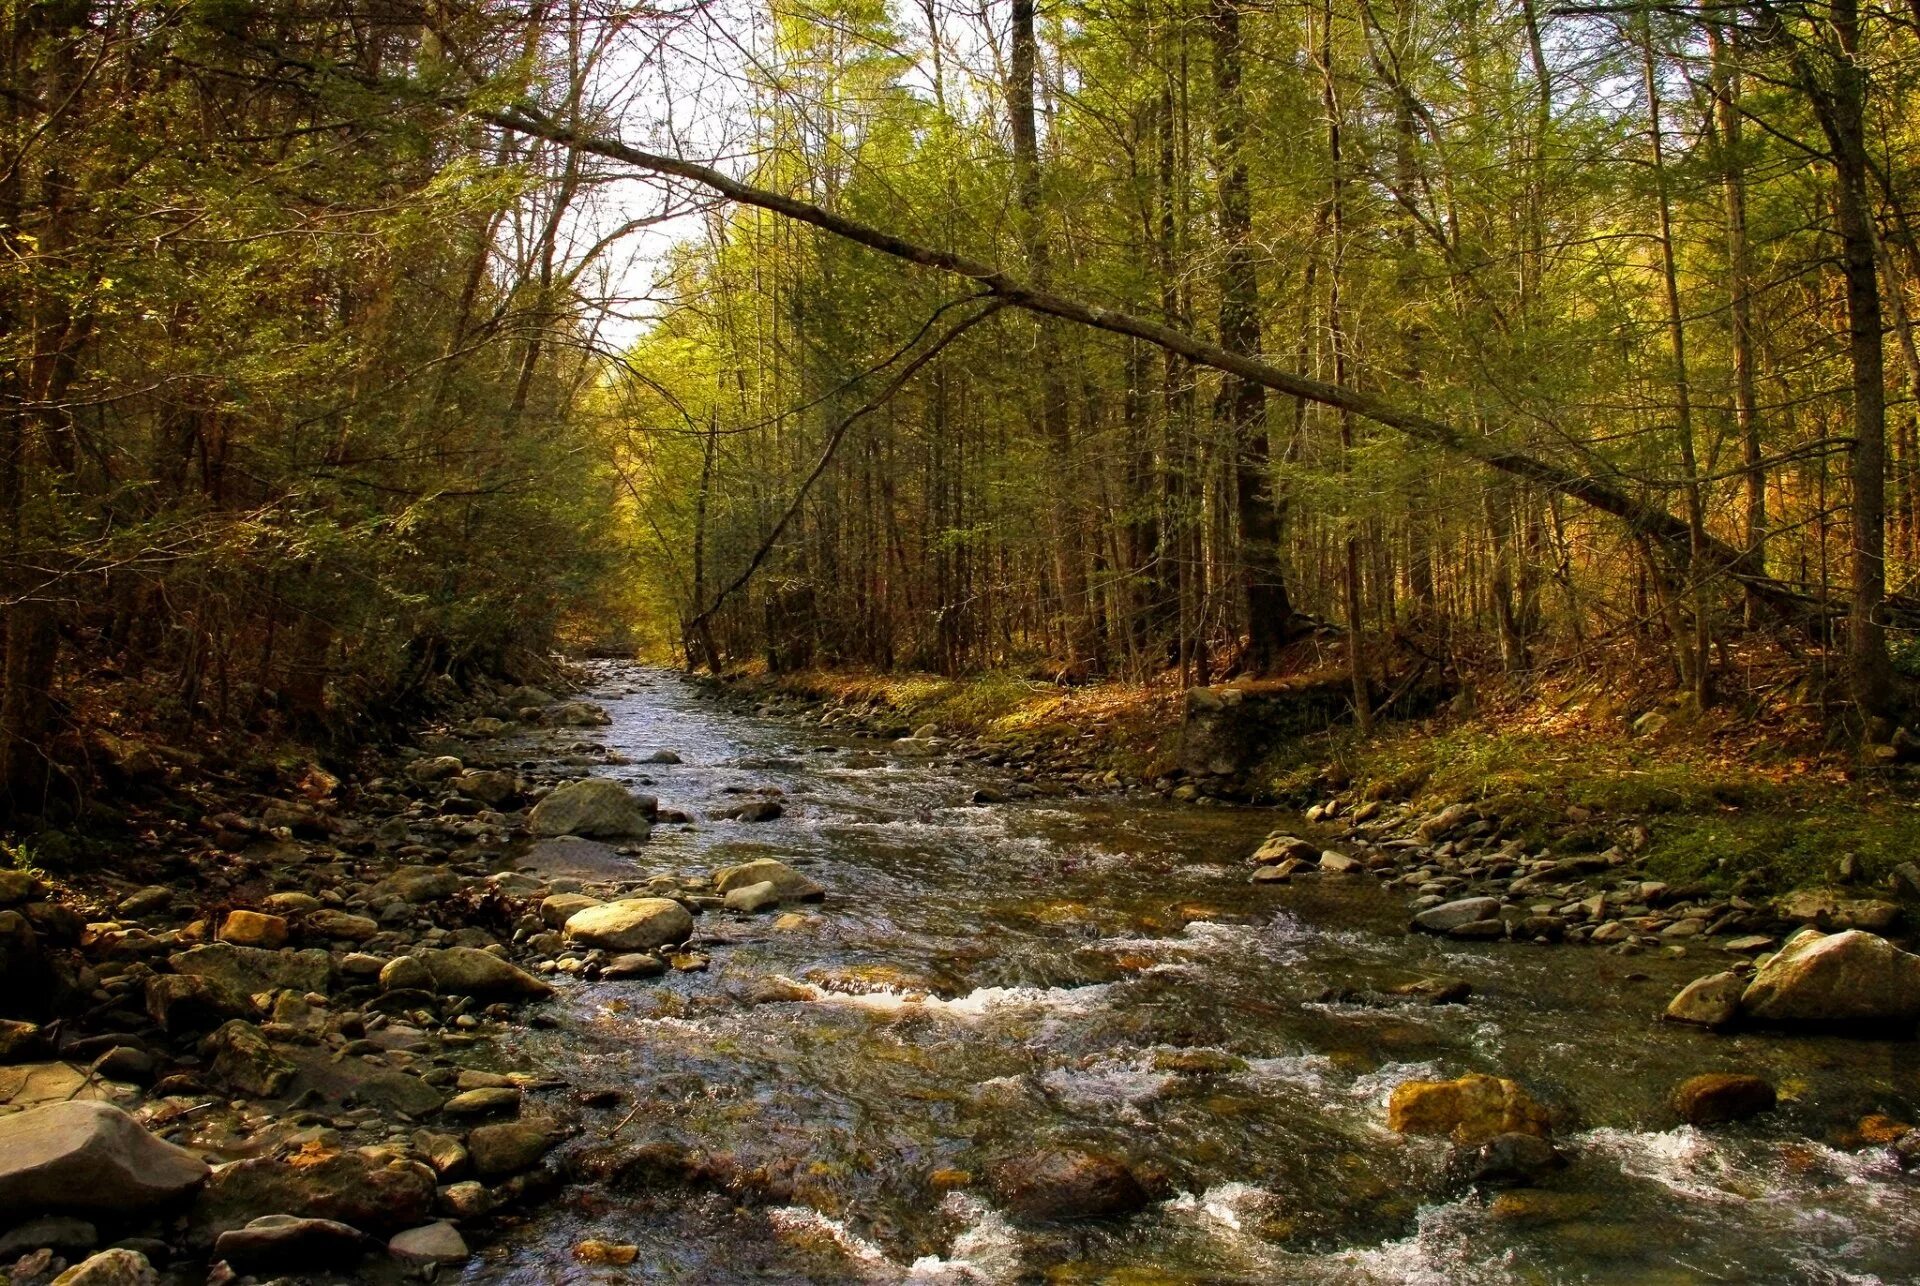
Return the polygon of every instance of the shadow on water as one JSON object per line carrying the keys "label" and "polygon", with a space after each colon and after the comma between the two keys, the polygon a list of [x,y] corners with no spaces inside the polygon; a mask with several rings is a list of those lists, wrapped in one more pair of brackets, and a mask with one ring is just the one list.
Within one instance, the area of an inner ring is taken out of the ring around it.
{"label": "shadow on water", "polygon": [[[573,1146],[619,1162],[513,1231],[467,1273],[469,1281],[1655,1282],[1920,1281],[1920,1199],[1882,1150],[1842,1152],[1826,1142],[1867,1111],[1911,1116],[1920,1082],[1911,1044],[1702,1034],[1653,1022],[1668,996],[1718,957],[1618,956],[1587,948],[1457,944],[1405,934],[1405,900],[1367,881],[1250,886],[1244,860],[1274,815],[1129,798],[969,804],[986,771],[739,711],[666,672],[607,664],[593,694],[614,717],[602,740],[636,762],[612,773],[697,818],[770,788],[785,793],[786,815],[770,823],[699,822],[658,828],[633,878],[777,855],[829,888],[829,900],[794,917],[703,917],[699,936],[712,968],[650,981],[570,984],[554,1007],[559,1025],[524,1037],[528,1066],[625,1098]],[[1512,1075],[1553,1108],[1571,1165],[1546,1188],[1481,1194],[1448,1181],[1446,1145],[1388,1133],[1383,1105],[1399,1080],[1474,1071]],[[1057,1141],[1126,1155],[1158,1198],[1124,1225],[1020,1229],[994,1208],[984,1176],[1001,1156]],[[1674,1083],[1704,1070],[1765,1073],[1786,1098],[1773,1115],[1708,1134],[1676,1125],[1665,1104]],[[1464,1006],[1325,1002],[1438,973],[1470,979],[1476,994]],[[570,1252],[585,1237],[638,1246],[631,1268],[584,1266]],[[679,753],[677,766],[637,762],[660,748]]]}

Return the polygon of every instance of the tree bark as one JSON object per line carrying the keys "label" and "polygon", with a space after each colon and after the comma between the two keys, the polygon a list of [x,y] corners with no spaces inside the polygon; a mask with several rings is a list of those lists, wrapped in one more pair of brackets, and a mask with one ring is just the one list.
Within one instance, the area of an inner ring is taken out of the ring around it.
{"label": "tree bark", "polygon": [[[1278,512],[1271,493],[1271,461],[1265,390],[1260,382],[1236,373],[1223,378],[1214,410],[1226,441],[1234,444],[1234,477],[1239,545],[1239,577],[1248,627],[1248,668],[1256,674],[1274,670],[1280,650],[1290,638],[1293,613],[1280,561]],[[1215,102],[1214,141],[1218,179],[1218,226],[1223,248],[1220,278],[1219,344],[1230,352],[1252,356],[1261,352],[1262,338],[1257,273],[1253,253],[1249,172],[1244,149],[1248,119],[1241,87],[1243,63],[1239,0],[1211,0],[1210,21],[1213,42]]]}

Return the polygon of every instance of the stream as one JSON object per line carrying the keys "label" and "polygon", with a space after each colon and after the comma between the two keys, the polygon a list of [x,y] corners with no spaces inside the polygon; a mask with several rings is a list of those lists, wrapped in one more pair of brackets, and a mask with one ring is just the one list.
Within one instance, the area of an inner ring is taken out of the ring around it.
{"label": "stream", "polygon": [[[1873,1111],[1912,1121],[1920,1098],[1912,1043],[1705,1033],[1655,1021],[1666,1000],[1689,979],[1721,967],[1719,953],[1616,955],[1594,948],[1462,943],[1406,934],[1407,901],[1365,878],[1252,886],[1246,856],[1282,817],[1270,810],[1190,807],[1145,797],[1023,798],[989,767],[948,756],[908,758],[882,742],[752,713],[671,672],[602,662],[587,693],[613,716],[596,739],[634,762],[605,772],[698,818],[771,788],[785,794],[781,819],[658,826],[631,879],[777,856],[829,889],[826,902],[748,918],[709,910],[692,942],[711,967],[643,981],[574,982],[510,1048],[524,1069],[619,1102],[590,1112],[576,1148],[673,1146],[715,1159],[716,1172],[766,1179],[773,1198],[745,1200],[726,1183],[584,1184],[511,1228],[465,1270],[469,1282],[1272,1282],[1491,1283],[1896,1282],[1920,1280],[1920,1189],[1881,1148],[1841,1149],[1837,1136]],[[1479,1192],[1448,1178],[1448,1144],[1388,1132],[1385,1101],[1396,1083],[1473,1072],[1511,1076],[1565,1117],[1555,1138],[1572,1163],[1541,1189]],[[1053,1143],[1124,1155],[1149,1182],[1155,1203],[1124,1222],[1021,1228],[995,1207],[986,1178],[999,1158]],[[1765,1074],[1783,1095],[1776,1112],[1709,1132],[1675,1125],[1667,1095],[1686,1076],[1723,1069]],[[1467,1004],[1327,1002],[1328,989],[1377,991],[1436,973],[1472,982]],[[572,1247],[589,1237],[639,1248],[629,1268],[578,1263]],[[662,748],[683,758],[677,766],[638,762]],[[973,804],[979,789],[1014,799]]]}

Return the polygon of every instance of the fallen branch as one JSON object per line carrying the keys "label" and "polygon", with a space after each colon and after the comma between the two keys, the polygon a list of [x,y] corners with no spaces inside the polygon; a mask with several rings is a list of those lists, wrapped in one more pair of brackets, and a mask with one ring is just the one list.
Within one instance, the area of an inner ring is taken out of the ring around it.
{"label": "fallen branch", "polygon": [[[1686,578],[1719,575],[1743,584],[1784,618],[1806,620],[1810,604],[1788,585],[1752,571],[1748,554],[1710,535],[1699,551],[1704,567],[1695,568],[1692,534],[1683,519],[1596,476],[1514,448],[1374,394],[1298,375],[1156,322],[1038,288],[989,263],[913,241],[802,200],[749,184],[711,167],[677,157],[648,152],[615,139],[582,132],[553,120],[529,103],[477,113],[479,118],[500,128],[543,139],[651,172],[696,182],[731,200],[800,221],[897,259],[968,278],[997,300],[1028,310],[1145,341],[1193,361],[1299,399],[1345,411],[1399,431],[1413,439],[1564,495],[1622,521],[1632,533],[1653,543]],[[1920,604],[1889,602],[1883,614],[1892,623],[1920,625]],[[1844,614],[1845,606],[1828,602],[1812,605],[1812,615]]]}

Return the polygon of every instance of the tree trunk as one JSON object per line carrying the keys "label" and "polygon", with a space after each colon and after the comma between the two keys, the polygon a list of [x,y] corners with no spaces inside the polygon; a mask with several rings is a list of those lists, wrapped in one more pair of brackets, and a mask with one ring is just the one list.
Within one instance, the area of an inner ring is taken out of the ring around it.
{"label": "tree trunk", "polygon": [[[1041,422],[1051,464],[1050,497],[1052,563],[1069,668],[1079,672],[1095,660],[1087,601],[1086,567],[1074,500],[1078,484],[1068,402],[1068,387],[1059,363],[1058,336],[1049,320],[1037,322],[1036,349],[1042,395]],[[1022,237],[1030,274],[1042,288],[1051,281],[1051,256],[1043,204],[1034,97],[1037,56],[1034,0],[1012,0],[1012,24],[1007,95]]]}
{"label": "tree trunk", "polygon": [[[1235,445],[1234,483],[1239,542],[1239,575],[1248,625],[1248,668],[1255,673],[1269,673],[1277,664],[1279,651],[1290,638],[1293,613],[1279,557],[1279,519],[1271,493],[1271,464],[1264,389],[1256,382],[1231,373],[1223,378],[1214,411],[1226,441]],[[1210,0],[1216,98],[1214,132],[1218,178],[1218,225],[1223,247],[1220,277],[1219,334],[1221,347],[1236,354],[1258,355],[1262,344],[1258,284],[1251,240],[1251,206],[1244,140],[1248,121],[1241,88],[1240,0]]]}

